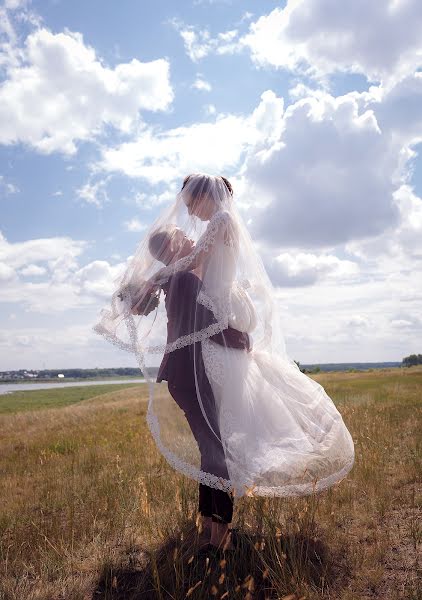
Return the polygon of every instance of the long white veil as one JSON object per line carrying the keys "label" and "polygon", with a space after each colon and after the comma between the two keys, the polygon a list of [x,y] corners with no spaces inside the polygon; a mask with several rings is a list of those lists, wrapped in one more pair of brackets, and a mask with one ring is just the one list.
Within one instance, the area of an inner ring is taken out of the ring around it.
{"label": "long white veil", "polygon": [[[303,374],[287,353],[275,291],[243,220],[238,212],[231,185],[225,178],[199,173],[185,178],[181,191],[145,233],[125,271],[116,281],[110,304],[103,309],[94,330],[119,347],[133,353],[149,385],[147,422],[159,449],[173,467],[199,482],[240,495],[300,496],[324,489],[341,480],[352,467],[354,459],[353,442],[340,414],[320,384]],[[164,383],[156,383],[158,366],[158,380],[172,383],[172,396]]]}

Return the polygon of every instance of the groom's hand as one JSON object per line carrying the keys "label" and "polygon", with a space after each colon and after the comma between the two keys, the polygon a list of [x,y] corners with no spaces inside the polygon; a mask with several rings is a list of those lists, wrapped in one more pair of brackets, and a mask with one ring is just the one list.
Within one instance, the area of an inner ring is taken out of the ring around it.
{"label": "groom's hand", "polygon": [[141,315],[146,316],[156,308],[158,307],[159,303],[159,296],[158,292],[161,286],[153,285],[147,285],[142,291],[140,300],[133,305],[130,312],[135,315]]}
{"label": "groom's hand", "polygon": [[166,267],[161,267],[148,281],[148,282],[151,286],[155,286],[159,285],[163,283],[168,280],[168,275],[166,269]]}

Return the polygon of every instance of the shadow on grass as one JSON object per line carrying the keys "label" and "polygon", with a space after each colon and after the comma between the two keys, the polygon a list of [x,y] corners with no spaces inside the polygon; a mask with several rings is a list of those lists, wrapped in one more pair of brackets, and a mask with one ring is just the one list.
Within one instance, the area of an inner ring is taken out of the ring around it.
{"label": "shadow on grass", "polygon": [[346,554],[334,556],[320,538],[307,538],[300,534],[276,537],[257,535],[239,531],[237,549],[223,558],[198,554],[196,525],[187,523],[181,530],[152,552],[138,547],[131,548],[118,566],[104,568],[91,600],[165,600],[184,598],[198,599],[209,598],[251,598],[255,600],[279,598],[283,595],[296,593],[298,598],[307,591],[320,592],[324,598],[327,590],[339,590],[345,586],[350,577]]}

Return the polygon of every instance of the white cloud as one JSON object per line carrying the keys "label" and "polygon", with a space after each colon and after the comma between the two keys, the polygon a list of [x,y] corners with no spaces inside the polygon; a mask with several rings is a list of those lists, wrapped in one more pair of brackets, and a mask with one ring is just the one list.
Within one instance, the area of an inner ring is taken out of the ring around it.
{"label": "white cloud", "polygon": [[[22,327],[8,327],[0,331],[0,358],[3,369],[32,368],[36,369],[45,368],[71,368],[76,366],[85,367],[89,364],[100,367],[104,365],[104,344],[98,344],[97,337],[91,330],[91,324],[82,316],[81,323],[62,323],[57,327],[47,328],[33,325]],[[114,365],[118,355],[116,350],[109,352],[108,361],[110,365]]]}
{"label": "white cloud", "polygon": [[214,104],[206,104],[204,107],[204,111],[207,116],[211,116],[215,114],[216,114],[217,110]]}
{"label": "white cloud", "polygon": [[28,0],[4,0],[4,5],[6,9],[13,10],[20,9],[26,7],[28,3]]}
{"label": "white cloud", "polygon": [[192,85],[192,88],[202,91],[208,92],[211,91],[212,87],[210,83],[202,78],[201,77],[197,77],[197,78]]}
{"label": "white cloud", "polygon": [[216,37],[212,37],[208,29],[198,29],[193,26],[185,24],[177,19],[169,21],[179,33],[184,43],[186,52],[193,62],[198,62],[207,55],[215,53],[219,55],[232,54],[238,50],[239,46],[238,37],[239,37],[237,28],[218,33]]}
{"label": "white cloud", "polygon": [[21,242],[9,243],[0,231],[0,263],[6,264],[11,268],[16,269],[40,262],[57,261],[57,257],[67,257],[73,260],[81,254],[87,245],[87,242],[74,240],[68,237],[62,237],[44,238],[28,240]]}
{"label": "white cloud", "polygon": [[[362,73],[371,81],[394,83],[414,72],[422,64],[422,44],[420,32],[422,28],[422,12],[419,0],[402,0],[395,2],[368,2],[362,0],[346,3],[335,0],[288,0],[284,8],[278,7],[250,23],[248,31],[243,34],[237,29],[231,29],[212,36],[208,29],[202,29],[173,19],[173,24],[182,37],[186,52],[193,62],[197,62],[210,54],[226,54],[247,51],[257,66],[281,68],[294,73],[314,78],[324,85],[328,85],[328,75],[338,72]],[[246,13],[248,19],[252,15]]]}
{"label": "white cloud", "polygon": [[[250,220],[249,225],[255,238],[279,248],[327,248],[361,240],[363,245],[373,243],[387,232],[385,239],[392,243],[392,231],[400,232],[397,243],[417,251],[416,245],[419,232],[419,200],[396,192],[406,176],[406,163],[413,154],[404,150],[402,137],[392,135],[394,124],[384,111],[382,130],[376,117],[390,97],[377,87],[361,94],[355,92],[336,98],[323,91],[301,98],[284,109],[284,101],[269,90],[262,94],[260,104],[247,116],[217,115],[214,121],[163,131],[145,128],[138,140],[104,150],[101,167],[109,171],[119,171],[130,177],[145,179],[152,185],[166,183],[167,193],[155,195],[139,194],[139,206],[144,208],[170,201],[182,174],[196,170],[212,172],[238,172],[233,178],[239,206]],[[417,132],[417,122],[410,110],[408,129]],[[282,270],[278,264],[277,272],[283,280]],[[311,276],[303,275],[303,281],[311,281]],[[353,254],[352,245],[347,250]]]}
{"label": "white cloud", "polygon": [[326,93],[318,97],[303,98],[288,106],[280,124],[278,114],[271,125],[271,116],[267,123],[268,130],[277,127],[280,136],[272,144],[258,152],[251,151],[243,170],[251,196],[259,199],[251,214],[253,221],[251,227],[254,234],[277,246],[323,247],[344,243],[350,240],[376,235],[398,223],[399,211],[393,197],[394,187],[391,175],[398,166],[400,147],[381,131],[372,110],[360,111],[356,99],[348,95],[335,98]]}
{"label": "white cloud", "polygon": [[19,188],[14,184],[6,180],[4,176],[0,174],[0,197],[3,196],[7,196],[18,193],[19,192]]}
{"label": "white cloud", "polygon": [[92,183],[89,181],[76,190],[76,194],[80,199],[89,204],[92,204],[100,208],[104,203],[109,201],[106,187],[110,177],[107,177]]}
{"label": "white cloud", "polygon": [[132,232],[140,232],[146,229],[147,225],[143,223],[141,223],[139,219],[135,217],[124,223],[126,230]]}
{"label": "white cloud", "polygon": [[345,326],[353,330],[366,329],[370,327],[370,318],[369,320],[366,316],[358,315],[352,315],[351,317],[346,319]]}
{"label": "white cloud", "polygon": [[[103,260],[95,260],[83,266],[80,265],[81,255],[90,243],[63,237],[27,240],[23,242],[10,243],[0,233],[0,278],[3,284],[0,289],[0,302],[12,302],[22,304],[26,311],[48,314],[61,313],[86,306],[95,306],[99,299],[109,298],[114,288],[114,283],[124,269],[131,257],[124,262],[120,261],[113,265]],[[43,275],[43,281],[37,280]]]}
{"label": "white cloud", "polygon": [[244,128],[244,122],[242,118],[230,115],[220,117],[213,123],[200,123],[189,126],[183,126],[161,132],[155,132],[152,128],[144,130],[136,141],[126,142],[114,148],[104,149],[101,166],[106,170],[121,172],[130,177],[145,179],[152,184],[171,181],[180,178],[185,171],[208,170],[218,172],[225,168],[236,165],[244,148],[245,140],[250,135]]}
{"label": "white cloud", "polygon": [[422,13],[420,0],[410,0],[395,2],[368,2],[361,0],[346,3],[335,0],[289,0],[284,8],[276,8],[250,25],[250,30],[238,43],[248,48],[255,63],[307,74],[319,78],[338,71],[361,73],[373,81],[399,80],[420,66],[422,57]]}
{"label": "white cloud", "polygon": [[75,272],[72,277],[72,283],[80,287],[80,294],[90,295],[104,299],[109,299],[114,289],[114,282],[122,273],[125,263],[121,263],[112,266],[107,261],[101,260],[95,260]]}
{"label": "white cloud", "polygon": [[[66,281],[72,271],[77,268],[77,260],[86,247],[87,242],[74,240],[67,237],[45,238],[28,240],[21,242],[9,243],[5,237],[0,233],[0,271],[7,280],[7,285],[3,285],[0,291],[0,302],[21,302],[30,310],[44,313],[62,311],[78,304],[77,292]],[[28,277],[38,277],[42,274],[48,274],[47,281],[37,282],[28,281]],[[20,279],[21,274],[25,279]]]}
{"label": "white cloud", "polygon": [[[399,225],[393,230],[389,229],[372,238],[364,240],[353,240],[345,245],[346,251],[364,261],[368,261],[375,257],[377,258],[380,271],[387,272],[392,265],[397,265],[398,270],[404,270],[406,264],[414,266],[414,279],[422,284],[419,262],[422,261],[422,248],[421,244],[422,234],[422,199],[417,196],[409,185],[403,184],[394,193],[394,198],[400,214]],[[407,267],[412,270],[412,266]]]}
{"label": "white cloud", "polygon": [[422,72],[415,72],[393,86],[386,88],[382,86],[370,88],[369,92],[361,96],[360,102],[365,102],[366,106],[373,109],[376,113],[380,128],[384,131],[388,129],[397,141],[404,145],[414,145],[422,141]]}
{"label": "white cloud", "polygon": [[391,324],[395,329],[413,332],[422,332],[422,319],[417,315],[401,312],[394,315],[392,321],[391,319]]}
{"label": "white cloud", "polygon": [[38,265],[34,264],[29,264],[20,270],[19,273],[25,276],[39,276],[44,275],[47,273],[47,269]]}
{"label": "white cloud", "polygon": [[0,281],[8,281],[14,279],[16,276],[15,270],[10,266],[2,262],[0,262]]}
{"label": "white cloud", "polygon": [[168,182],[168,184],[163,192],[159,193],[151,193],[139,192],[135,194],[134,199],[135,204],[140,208],[144,210],[151,210],[168,203],[174,200],[175,196],[178,191],[177,185],[175,183],[177,182]]}
{"label": "white cloud", "polygon": [[168,108],[174,96],[169,79],[169,64],[167,60],[160,59],[145,63],[134,59],[128,63],[122,63],[112,68],[105,66],[92,47],[86,45],[80,33],[68,31],[55,34],[44,28],[39,28],[28,36],[22,49],[19,63],[9,65],[7,76],[0,89],[0,143],[7,144],[23,142],[45,153],[58,151],[69,154],[75,153],[77,140],[91,140],[108,124],[123,132],[129,132],[138,123],[140,110],[160,111]]}
{"label": "white cloud", "polygon": [[283,287],[294,286],[310,286],[323,279],[331,280],[335,280],[339,283],[345,280],[356,279],[359,272],[359,267],[357,263],[349,260],[343,260],[334,255],[327,254],[315,255],[317,254],[299,252],[295,253],[284,252],[272,258],[269,252],[265,257],[265,265],[268,273],[274,285]]}
{"label": "white cloud", "polygon": [[418,348],[420,337],[420,328],[409,327],[401,328],[399,336],[397,325],[391,322],[401,316],[419,316],[422,298],[420,285],[415,283],[413,273],[400,272],[396,263],[385,266],[361,263],[362,276],[359,280],[343,281],[341,285],[331,279],[321,279],[312,288],[286,287],[280,291],[280,316],[287,342],[287,352],[302,363],[321,362],[374,361],[400,360],[414,348]]}
{"label": "white cloud", "polygon": [[121,172],[130,177],[145,179],[153,185],[164,181],[167,185],[181,178],[182,173],[196,171],[222,172],[237,167],[247,146],[259,147],[276,139],[283,124],[281,117],[283,113],[283,99],[277,97],[273,92],[268,90],[261,95],[261,102],[251,114],[245,117],[227,114],[218,114],[213,122],[196,123],[192,125],[179,127],[165,131],[146,127],[141,131],[137,140],[121,144],[115,148],[104,148],[103,159],[98,166],[105,170]]}

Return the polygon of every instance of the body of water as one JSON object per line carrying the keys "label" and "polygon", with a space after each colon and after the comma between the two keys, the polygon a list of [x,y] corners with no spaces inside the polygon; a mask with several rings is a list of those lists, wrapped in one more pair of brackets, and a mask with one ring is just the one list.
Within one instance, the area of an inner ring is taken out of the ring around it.
{"label": "body of water", "polygon": [[88,381],[55,383],[45,383],[47,382],[39,383],[35,382],[31,383],[0,383],[0,395],[16,391],[23,391],[55,388],[76,387],[95,385],[134,383],[146,383],[145,379],[141,379],[119,380],[108,380]]}

